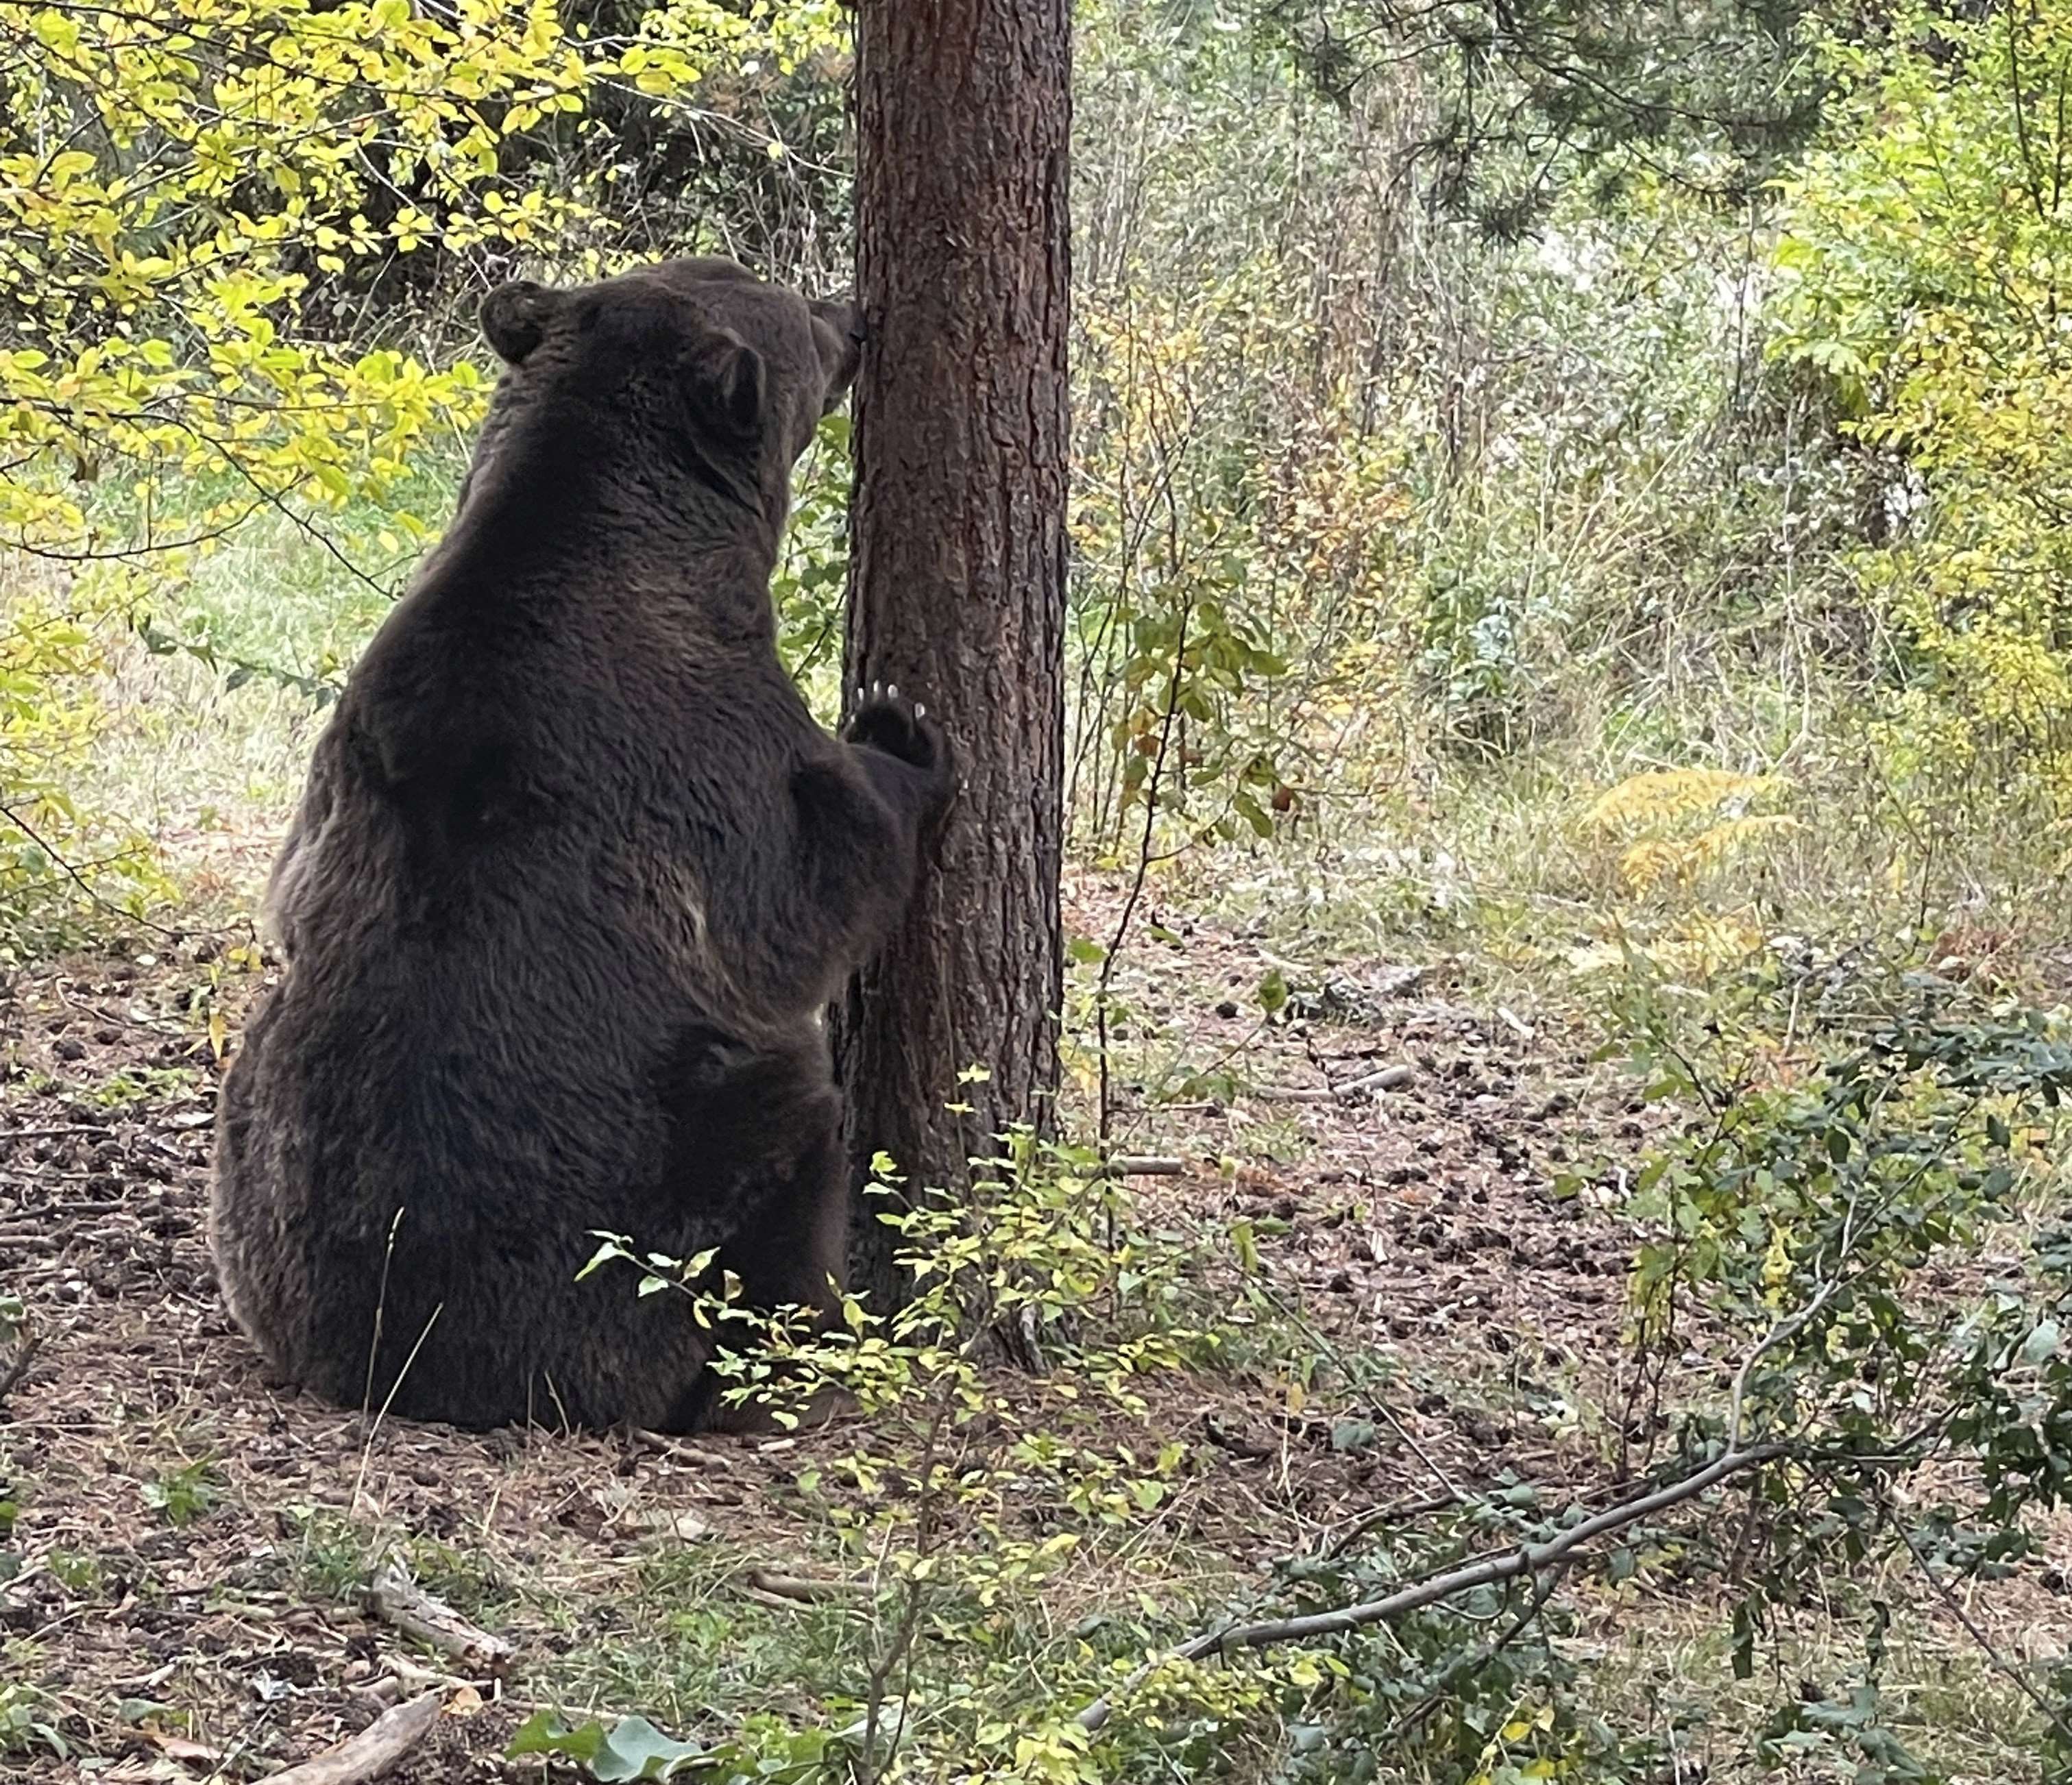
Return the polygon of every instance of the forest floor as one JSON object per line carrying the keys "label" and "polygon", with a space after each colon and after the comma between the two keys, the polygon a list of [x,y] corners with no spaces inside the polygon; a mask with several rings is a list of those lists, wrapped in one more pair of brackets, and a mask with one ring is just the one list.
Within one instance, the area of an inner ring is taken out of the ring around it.
{"label": "forest floor", "polygon": [[[348,1735],[446,1665],[363,1611],[362,1593],[384,1556],[407,1561],[421,1582],[515,1645],[508,1678],[459,1694],[429,1741],[390,1776],[404,1785],[540,1774],[501,1754],[532,1707],[643,1714],[684,1736],[711,1734],[742,1707],[816,1721],[823,1693],[854,1693],[837,1607],[774,1603],[749,1583],[754,1567],[826,1572],[824,1532],[804,1516],[795,1483],[805,1462],[844,1450],[843,1426],[796,1438],[648,1444],[633,1434],[470,1434],[339,1412],[272,1381],[218,1299],[205,1235],[215,1063],[211,1012],[233,1044],[245,976],[220,974],[216,942],[144,945],[16,973],[0,1007],[0,1286],[23,1297],[39,1348],[0,1408],[0,1502],[14,1501],[14,1576],[0,1583],[0,1748],[10,1779],[123,1782],[256,1776]],[[1217,1604],[1281,1557],[1315,1553],[1361,1520],[1510,1479],[1552,1482],[1579,1500],[1613,1483],[1622,1451],[1638,1467],[1660,1423],[1631,1400],[1622,1341],[1634,1229],[1620,1208],[1625,1179],[1663,1117],[1555,1020],[1476,1000],[1445,962],[1308,962],[1280,1021],[1263,1024],[1254,988],[1289,963],[1244,928],[1167,909],[1126,987],[1159,1043],[1142,1048],[1138,1091],[1188,1068],[1185,1096],[1157,1103],[1124,1085],[1123,1147],[1184,1158],[1185,1173],[1141,1181],[1149,1215],[1202,1235],[1246,1223],[1295,1349],[1330,1364],[1311,1397],[1291,1392],[1293,1352],[1154,1385],[1146,1438],[1188,1445],[1182,1485],[1120,1580],[1112,1551],[1058,1583],[1055,1622],[1117,1596],[1186,1611]],[[1672,1610],[1652,1590],[1585,1620],[1578,1636],[1672,1702],[1724,1656],[1722,1599]],[[2064,1606],[2040,1590],[1993,1617],[2062,1627]],[[1412,1069],[1398,1087],[1341,1098],[1329,1089],[1394,1064]],[[1085,887],[1085,926],[1112,912],[1112,888]],[[1555,1194],[1560,1172],[1580,1174],[1581,1194]]]}

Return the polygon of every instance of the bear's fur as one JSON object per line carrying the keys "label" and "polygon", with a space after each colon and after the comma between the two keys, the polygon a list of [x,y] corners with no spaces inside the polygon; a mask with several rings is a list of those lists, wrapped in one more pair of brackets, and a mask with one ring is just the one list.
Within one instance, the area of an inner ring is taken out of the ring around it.
{"label": "bear's fur", "polygon": [[211,1236],[228,1307],[278,1373],[337,1403],[480,1428],[519,1420],[684,1430],[715,1419],[708,1333],[679,1294],[637,1297],[627,1271],[575,1280],[601,1229],[680,1258],[717,1246],[753,1306],[820,1303],[843,1269],[849,1204],[823,1007],[887,931],[910,896],[926,835],[954,785],[945,739],[896,695],[866,702],[839,741],[816,724],[778,661],[768,589],[794,462],[855,374],[860,331],[848,306],[813,303],[720,261],[679,261],[578,289],[507,285],[484,302],[483,330],[506,365],[447,533],[361,659],[323,737],[268,895],[285,967],[227,1074],[220,1104]]}

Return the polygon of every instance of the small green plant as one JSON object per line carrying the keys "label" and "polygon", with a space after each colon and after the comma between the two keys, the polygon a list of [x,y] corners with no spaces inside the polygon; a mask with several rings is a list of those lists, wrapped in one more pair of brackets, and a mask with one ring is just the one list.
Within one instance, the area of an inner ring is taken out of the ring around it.
{"label": "small green plant", "polygon": [[[1016,1133],[965,1201],[928,1193],[902,1200],[890,1161],[880,1159],[876,1189],[914,1291],[902,1307],[882,1313],[849,1296],[825,1323],[794,1308],[755,1316],[739,1307],[737,1285],[713,1279],[713,1254],[680,1261],[636,1250],[624,1237],[606,1237],[589,1269],[620,1261],[640,1268],[639,1293],[689,1292],[727,1346],[713,1363],[734,1401],[761,1402],[781,1426],[837,1397],[870,1416],[866,1435],[854,1451],[801,1471],[797,1485],[869,1588],[857,1676],[848,1686],[840,1737],[861,1779],[955,1758],[989,1778],[1092,1779],[1092,1737],[1073,1724],[1070,1702],[1028,1717],[1001,1715],[964,1676],[974,1658],[1001,1650],[1022,1607],[1109,1534],[1137,1529],[1157,1516],[1189,1468],[1190,1449],[1179,1441],[1120,1435],[1145,1428],[1144,1384],[1214,1357],[1217,1336],[1191,1317],[1186,1247],[1137,1229],[1121,1188],[1090,1155]],[[1040,1373],[1022,1377],[1003,1365],[1010,1351]],[[960,1657],[948,1675],[931,1657]]]}
{"label": "small green plant", "polygon": [[182,1067],[125,1066],[92,1087],[87,1094],[89,1102],[113,1111],[191,1096],[202,1083],[201,1075],[194,1069]]}
{"label": "small green plant", "polygon": [[286,1518],[300,1535],[294,1556],[295,1579],[299,1588],[316,1598],[334,1601],[350,1600],[363,1590],[377,1565],[377,1545],[373,1536],[341,1509],[299,1503],[283,1508]]}
{"label": "small green plant", "polygon": [[85,1598],[98,1595],[103,1581],[100,1559],[91,1553],[56,1549],[46,1557],[45,1565],[51,1574],[73,1597]]}
{"label": "small green plant", "polygon": [[70,1749],[51,1719],[47,1700],[28,1686],[14,1683],[0,1683],[0,1754],[19,1754],[40,1746],[62,1761],[69,1758]]}
{"label": "small green plant", "polygon": [[187,1525],[203,1517],[216,1504],[221,1488],[211,1458],[202,1458],[162,1473],[142,1486],[146,1504],[162,1515],[167,1523],[178,1528]]}

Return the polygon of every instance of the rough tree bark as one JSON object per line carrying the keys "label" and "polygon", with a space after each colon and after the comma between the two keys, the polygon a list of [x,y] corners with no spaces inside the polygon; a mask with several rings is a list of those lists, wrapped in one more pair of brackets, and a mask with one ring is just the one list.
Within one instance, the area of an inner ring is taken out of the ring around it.
{"label": "rough tree bark", "polygon": [[[869,334],[855,402],[857,467],[845,685],[890,681],[940,715],[958,749],[964,785],[911,918],[852,989],[835,1027],[857,1184],[882,1149],[911,1185],[960,1187],[1008,1124],[1047,1122],[1057,1079],[1067,487],[1070,0],[861,0],[857,11],[859,294]],[[853,1276],[877,1300],[900,1290],[883,1229],[860,1208]],[[989,1081],[959,1084],[972,1065],[990,1072]]]}

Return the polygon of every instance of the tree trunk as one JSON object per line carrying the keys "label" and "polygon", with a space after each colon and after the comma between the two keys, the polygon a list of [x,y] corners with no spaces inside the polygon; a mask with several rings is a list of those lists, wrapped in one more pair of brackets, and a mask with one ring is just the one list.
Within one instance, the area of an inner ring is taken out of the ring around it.
{"label": "tree trunk", "polygon": [[[857,12],[859,297],[869,333],[855,400],[857,466],[845,686],[892,682],[940,716],[957,749],[963,785],[908,921],[853,986],[835,1024],[851,1159],[859,1187],[879,1151],[890,1155],[910,1188],[968,1185],[970,1158],[994,1154],[993,1136],[1016,1122],[1047,1125],[1057,1081],[1067,489],[1070,0],[860,0]],[[860,1207],[853,1278],[882,1307],[901,1291],[886,1230]],[[990,1079],[959,1082],[975,1066]]]}

